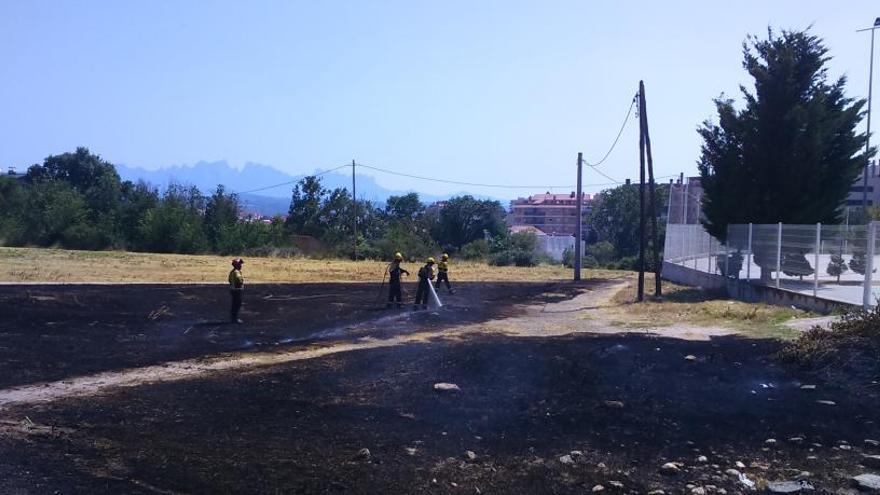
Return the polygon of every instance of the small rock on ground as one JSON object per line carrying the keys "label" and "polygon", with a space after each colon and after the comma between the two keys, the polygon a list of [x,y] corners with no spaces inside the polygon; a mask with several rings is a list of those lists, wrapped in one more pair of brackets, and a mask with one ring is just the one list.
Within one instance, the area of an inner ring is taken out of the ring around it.
{"label": "small rock on ground", "polygon": [[873,474],[861,474],[853,478],[854,483],[861,489],[873,493],[880,493],[880,476]]}
{"label": "small rock on ground", "polygon": [[671,462],[663,464],[660,468],[661,474],[670,475],[675,475],[681,472],[681,468],[678,464]]}
{"label": "small rock on ground", "polygon": [[767,488],[769,493],[788,494],[801,493],[807,491],[813,491],[814,489],[813,485],[805,481],[784,481],[780,482],[773,482],[769,483]]}

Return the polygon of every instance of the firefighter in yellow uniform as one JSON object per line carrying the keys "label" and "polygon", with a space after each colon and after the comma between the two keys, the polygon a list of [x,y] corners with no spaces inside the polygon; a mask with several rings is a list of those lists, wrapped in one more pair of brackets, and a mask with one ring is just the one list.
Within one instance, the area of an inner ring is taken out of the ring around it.
{"label": "firefighter in yellow uniform", "polygon": [[389,288],[388,301],[386,307],[391,308],[393,303],[396,303],[396,308],[401,308],[402,304],[402,296],[401,275],[409,275],[409,272],[400,266],[400,264],[403,260],[403,255],[399,252],[394,254],[394,259],[389,265],[387,270],[389,275]]}
{"label": "firefighter in yellow uniform", "polygon": [[233,269],[230,272],[228,278],[231,299],[230,322],[239,324],[244,323],[238,317],[242,302],[242,294],[244,283],[244,278],[241,271],[244,262],[241,258],[236,258],[232,260]]}
{"label": "firefighter in yellow uniform", "polygon": [[435,261],[433,257],[429,257],[426,261],[426,265],[419,269],[418,274],[418,283],[415,302],[415,309],[427,309],[428,296],[429,290],[429,285],[433,280],[435,276],[433,266],[434,268]]}
{"label": "firefighter in yellow uniform", "polygon": [[455,294],[451,286],[448,275],[449,261],[449,255],[446,253],[442,253],[441,259],[439,263],[437,263],[438,272],[436,284],[436,287],[439,288],[441,282],[444,282],[449,293],[450,294]]}

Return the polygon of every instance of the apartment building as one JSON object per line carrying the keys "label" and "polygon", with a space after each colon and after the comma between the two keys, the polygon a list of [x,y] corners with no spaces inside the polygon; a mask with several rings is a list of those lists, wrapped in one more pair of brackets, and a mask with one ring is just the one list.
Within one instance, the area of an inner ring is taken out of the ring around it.
{"label": "apartment building", "polygon": [[[575,235],[578,221],[577,210],[578,202],[575,192],[564,194],[553,194],[548,192],[514,200],[510,203],[509,225],[513,228],[520,226],[532,226],[549,235]],[[582,213],[582,220],[584,227],[584,235],[586,235],[587,225],[586,220],[591,208],[593,199],[591,195],[583,193],[581,197],[583,206]]]}

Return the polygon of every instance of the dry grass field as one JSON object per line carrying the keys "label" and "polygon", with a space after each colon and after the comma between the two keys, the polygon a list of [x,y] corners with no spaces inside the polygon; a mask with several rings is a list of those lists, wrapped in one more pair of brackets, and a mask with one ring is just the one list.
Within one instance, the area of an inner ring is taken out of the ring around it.
{"label": "dry grass field", "polygon": [[[32,248],[0,248],[0,282],[9,283],[225,283],[230,266],[230,257],[207,255],[189,255],[138,253],[114,251],[79,251]],[[387,263],[376,261],[321,260],[298,258],[245,258],[244,274],[248,283],[361,282],[381,282]],[[544,265],[530,268],[489,266],[483,263],[464,262],[452,259],[451,278],[455,281],[494,282],[522,282],[564,280],[571,277],[571,270],[559,265],[554,266]],[[628,272],[587,270],[585,277],[619,278],[628,276]],[[410,262],[403,265],[411,272],[410,280],[415,282],[415,273],[421,263]]]}

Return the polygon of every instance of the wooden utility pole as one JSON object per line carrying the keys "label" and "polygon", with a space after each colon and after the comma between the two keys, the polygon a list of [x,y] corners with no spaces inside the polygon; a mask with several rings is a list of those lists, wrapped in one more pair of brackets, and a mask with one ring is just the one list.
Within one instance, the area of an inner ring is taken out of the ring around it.
{"label": "wooden utility pole", "polygon": [[582,253],[581,249],[582,229],[582,209],[583,205],[582,196],[582,163],[583,165],[582,151],[577,154],[577,181],[576,179],[577,189],[576,194],[577,202],[576,213],[578,218],[576,227],[574,255],[574,281],[581,281],[581,275]]}
{"label": "wooden utility pole", "polygon": [[353,260],[357,261],[357,214],[356,191],[356,177],[355,173],[356,167],[356,163],[354,159],[352,159],[352,216],[353,238]]}
{"label": "wooden utility pole", "polygon": [[649,181],[649,213],[651,217],[652,227],[652,240],[653,262],[655,278],[655,297],[661,296],[661,268],[659,254],[659,236],[657,219],[655,186],[651,145],[647,115],[644,82],[640,81],[639,93],[640,127],[644,136],[644,146],[647,157],[647,161]]}
{"label": "wooden utility pole", "polygon": [[[639,138],[640,172],[639,195],[639,250],[638,273],[637,300],[640,302],[644,300],[644,283],[645,251],[646,246],[645,233],[645,196],[644,192],[645,178],[645,142],[644,129],[640,126]],[[641,121],[642,110],[641,105],[641,93],[639,93],[639,116]]]}

